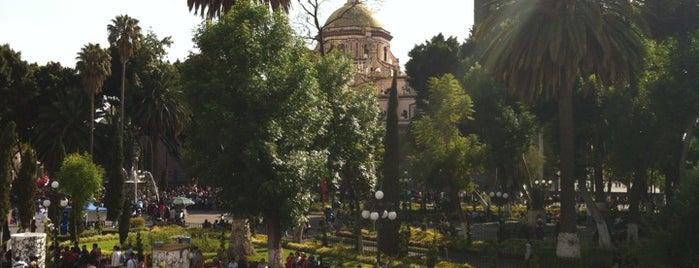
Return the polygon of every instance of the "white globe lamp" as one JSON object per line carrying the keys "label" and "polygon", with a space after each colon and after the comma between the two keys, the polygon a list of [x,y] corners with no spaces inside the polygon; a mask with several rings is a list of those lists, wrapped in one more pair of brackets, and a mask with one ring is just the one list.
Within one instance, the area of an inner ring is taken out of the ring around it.
{"label": "white globe lamp", "polygon": [[384,196],[384,193],[380,190],[379,190],[375,192],[375,197],[377,200],[381,200]]}
{"label": "white globe lamp", "polygon": [[366,219],[370,219],[369,218],[371,214],[372,213],[368,210],[363,210],[361,214],[362,218]]}

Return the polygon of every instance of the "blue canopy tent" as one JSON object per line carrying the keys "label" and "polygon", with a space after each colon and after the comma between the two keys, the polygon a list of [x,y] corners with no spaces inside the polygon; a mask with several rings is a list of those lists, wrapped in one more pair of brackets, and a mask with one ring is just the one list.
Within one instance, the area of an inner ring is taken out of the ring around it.
{"label": "blue canopy tent", "polygon": [[[91,203],[89,203],[83,207],[83,218],[84,216],[86,226],[91,226],[99,219],[104,222],[106,218],[107,208],[105,207],[98,207]],[[64,208],[61,218],[61,233],[66,234],[69,227],[69,219],[72,208],[70,205]]]}

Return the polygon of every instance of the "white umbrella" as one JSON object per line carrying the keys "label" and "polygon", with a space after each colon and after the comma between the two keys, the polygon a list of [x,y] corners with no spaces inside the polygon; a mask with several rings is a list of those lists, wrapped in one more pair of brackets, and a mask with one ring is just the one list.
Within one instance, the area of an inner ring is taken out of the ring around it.
{"label": "white umbrella", "polygon": [[181,197],[174,197],[171,202],[172,202],[173,205],[181,205],[185,206],[194,205],[195,203],[194,201],[186,197]]}

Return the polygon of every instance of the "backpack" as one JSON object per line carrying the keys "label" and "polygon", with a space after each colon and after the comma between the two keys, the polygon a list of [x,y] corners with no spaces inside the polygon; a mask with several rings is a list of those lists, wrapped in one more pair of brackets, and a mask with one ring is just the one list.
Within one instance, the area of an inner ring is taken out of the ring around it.
{"label": "backpack", "polygon": [[126,258],[125,254],[122,254],[120,257],[120,263],[122,264],[126,264],[127,259]]}

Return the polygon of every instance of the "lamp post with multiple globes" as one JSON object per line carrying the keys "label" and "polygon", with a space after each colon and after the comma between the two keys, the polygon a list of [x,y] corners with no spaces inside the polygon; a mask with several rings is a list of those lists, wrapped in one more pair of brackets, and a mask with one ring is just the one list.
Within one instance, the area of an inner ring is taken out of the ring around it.
{"label": "lamp post with multiple globes", "polygon": [[[54,261],[55,267],[58,267],[60,260],[60,250],[58,238],[59,231],[60,225],[60,214],[63,208],[64,208],[68,205],[68,201],[66,198],[62,198],[57,202],[59,206],[54,209],[55,212],[52,219],[49,212],[49,217],[51,220],[51,224],[48,226],[51,230],[53,235],[54,243],[54,248],[53,246],[54,254]],[[55,180],[51,182],[49,191],[48,192],[48,198],[42,201],[43,206],[48,209],[52,203],[51,199],[56,201],[60,198],[58,190],[60,183]]]}
{"label": "lamp post with multiple globes", "polygon": [[489,195],[491,199],[491,202],[495,202],[498,208],[498,231],[497,233],[498,241],[501,241],[504,237],[503,238],[504,232],[504,219],[501,212],[501,208],[507,201],[508,203],[509,194],[505,192],[497,191],[499,192],[490,192]]}
{"label": "lamp post with multiple globes", "polygon": [[375,199],[373,203],[374,205],[371,210],[365,209],[362,212],[361,216],[365,219],[370,219],[372,222],[376,233],[377,255],[376,257],[377,261],[377,267],[381,267],[381,263],[380,256],[381,258],[381,253],[379,245],[379,235],[378,230],[376,227],[377,221],[382,220],[395,220],[397,217],[397,212],[393,211],[388,211],[382,202],[384,195],[383,191],[377,190],[374,194]]}
{"label": "lamp post with multiple globes", "polygon": [[501,209],[502,205],[506,203],[509,197],[509,194],[505,192],[505,193],[499,191],[497,192],[490,192],[489,195],[490,196],[492,201],[495,202],[498,208],[498,213],[501,218]]}

